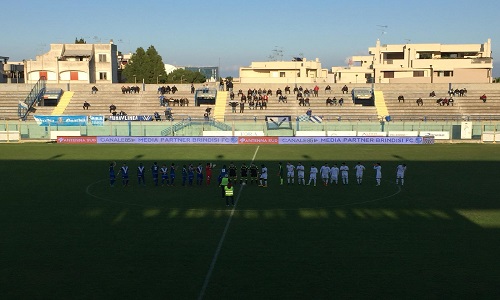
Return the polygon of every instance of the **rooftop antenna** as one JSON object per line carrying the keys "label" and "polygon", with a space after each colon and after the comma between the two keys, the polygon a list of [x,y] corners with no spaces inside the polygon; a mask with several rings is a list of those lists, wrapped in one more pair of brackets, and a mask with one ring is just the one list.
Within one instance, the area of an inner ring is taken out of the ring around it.
{"label": "rooftop antenna", "polygon": [[283,47],[275,46],[275,49],[273,50],[274,56],[276,61],[282,61],[283,55]]}
{"label": "rooftop antenna", "polygon": [[376,25],[378,30],[382,32],[381,33],[379,37],[379,40],[382,36],[383,35],[387,34],[387,30],[388,26],[386,25]]}

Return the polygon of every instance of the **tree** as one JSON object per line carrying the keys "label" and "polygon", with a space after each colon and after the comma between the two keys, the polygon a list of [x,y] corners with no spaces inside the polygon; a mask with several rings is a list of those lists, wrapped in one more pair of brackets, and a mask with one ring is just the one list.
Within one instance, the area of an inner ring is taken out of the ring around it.
{"label": "tree", "polygon": [[142,82],[150,84],[165,81],[162,79],[167,77],[162,59],[152,44],[146,51],[141,47],[137,48],[136,52],[132,56],[127,65],[123,70],[123,74],[127,82],[131,83]]}
{"label": "tree", "polygon": [[86,44],[86,42],[83,38],[77,39],[79,38],[75,38],[75,44]]}
{"label": "tree", "polygon": [[167,83],[202,83],[206,82],[206,78],[202,73],[198,72],[194,72],[189,70],[181,69],[176,69],[168,75],[167,79]]}

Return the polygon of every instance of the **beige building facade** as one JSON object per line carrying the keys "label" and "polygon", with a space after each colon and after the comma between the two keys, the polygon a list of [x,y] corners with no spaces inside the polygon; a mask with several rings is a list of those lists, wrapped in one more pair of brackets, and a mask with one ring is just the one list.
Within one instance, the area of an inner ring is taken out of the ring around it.
{"label": "beige building facade", "polygon": [[50,83],[118,83],[118,69],[117,46],[111,42],[108,44],[51,44],[50,50],[47,53],[37,56],[35,60],[25,61],[25,79],[27,83],[34,83],[43,77]]}
{"label": "beige building facade", "polygon": [[239,71],[240,83],[271,83],[288,84],[290,85],[296,83],[322,83],[328,81],[328,69],[323,69],[318,58],[312,61],[309,61],[305,58],[296,58],[291,61],[279,61],[257,62],[252,62],[249,67],[240,67]]}
{"label": "beige building facade", "polygon": [[480,44],[413,44],[381,45],[378,39],[375,46],[369,48],[369,55],[363,56],[352,56],[348,67],[332,67],[334,83],[368,83],[372,82],[379,83],[489,83],[493,81],[492,74],[493,62],[490,38],[486,43]]}

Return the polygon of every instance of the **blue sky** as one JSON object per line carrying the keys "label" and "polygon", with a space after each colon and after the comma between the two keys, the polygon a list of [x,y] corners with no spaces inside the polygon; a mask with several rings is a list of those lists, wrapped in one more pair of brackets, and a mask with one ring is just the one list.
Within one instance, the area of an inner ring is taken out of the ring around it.
{"label": "blue sky", "polygon": [[[344,66],[349,56],[367,54],[368,47],[374,46],[378,37],[383,44],[424,43],[442,43],[447,44],[470,43],[483,43],[492,38],[493,56],[500,51],[500,18],[496,17],[500,9],[500,1],[485,0],[477,5],[473,2],[441,0],[433,1],[428,0],[414,1],[399,0],[369,1],[360,0],[344,1],[324,0],[284,1],[264,0],[240,1],[210,1],[192,0],[188,1],[132,0],[114,1],[27,0],[23,1],[12,1],[2,4],[5,27],[0,38],[0,56],[9,56],[11,60],[34,59],[36,55],[46,52],[52,43],[73,43],[76,38],[83,38],[89,43],[114,41],[122,53],[134,52],[139,47],[155,46],[165,63],[184,66],[221,66],[221,76],[238,76],[238,67],[249,66],[252,61],[267,61],[272,54],[281,54],[284,61],[301,54],[308,59],[320,58],[323,67]],[[493,75],[500,76],[500,59]]]}

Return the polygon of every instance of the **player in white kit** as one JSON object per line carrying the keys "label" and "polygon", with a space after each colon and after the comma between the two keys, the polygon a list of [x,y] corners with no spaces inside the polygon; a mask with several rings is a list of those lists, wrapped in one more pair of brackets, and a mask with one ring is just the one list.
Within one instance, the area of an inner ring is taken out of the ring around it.
{"label": "player in white kit", "polygon": [[376,171],[376,182],[377,182],[376,186],[380,186],[382,175],[381,171],[381,167],[380,163],[376,163],[374,166],[374,170]]}
{"label": "player in white kit", "polygon": [[312,181],[314,184],[315,187],[316,185],[316,184],[318,169],[313,165],[312,164],[310,171],[310,176],[309,181],[307,185],[310,185]]}
{"label": "player in white kit", "polygon": [[399,164],[396,169],[396,184],[400,183],[399,182],[399,180],[401,180],[401,184],[403,187],[404,183],[404,177],[406,169],[406,164]]}
{"label": "player in white kit", "polygon": [[298,184],[301,185],[305,185],[305,167],[299,162],[296,168],[298,177]]}
{"label": "player in white kit", "polygon": [[337,183],[338,185],[338,176],[340,171],[337,165],[335,163],[330,169],[330,184],[333,184],[334,181],[336,185]]}
{"label": "player in white kit", "polygon": [[261,166],[261,169],[259,181],[260,184],[258,185],[261,187],[267,187],[267,180],[268,176],[267,171],[268,171],[266,166],[263,163]]}
{"label": "player in white kit", "polygon": [[362,182],[363,172],[365,169],[365,168],[359,161],[356,166],[354,168],[356,171],[356,177],[358,185],[360,185]]}
{"label": "player in white kit", "polygon": [[295,168],[295,166],[289,162],[288,161],[286,166],[287,172],[287,182],[289,186],[291,182],[293,184],[294,184],[295,172],[294,174]]}
{"label": "player in white kit", "polygon": [[324,186],[326,186],[328,185],[330,169],[327,163],[325,163],[320,169],[319,171],[321,175],[322,181]]}
{"label": "player in white kit", "polygon": [[340,170],[343,184],[346,185],[348,184],[348,174],[349,168],[346,164],[344,161],[339,169]]}

